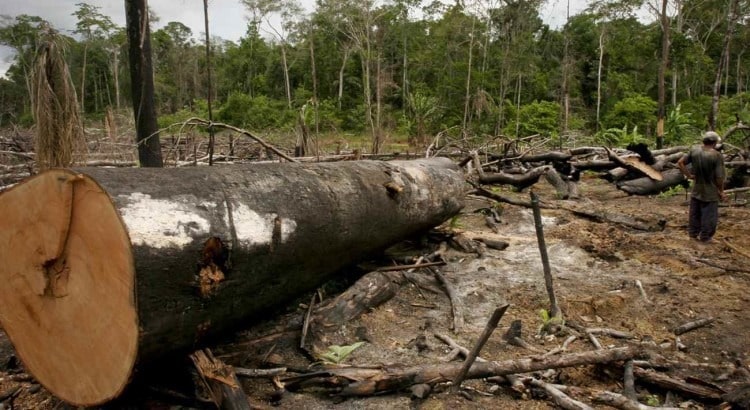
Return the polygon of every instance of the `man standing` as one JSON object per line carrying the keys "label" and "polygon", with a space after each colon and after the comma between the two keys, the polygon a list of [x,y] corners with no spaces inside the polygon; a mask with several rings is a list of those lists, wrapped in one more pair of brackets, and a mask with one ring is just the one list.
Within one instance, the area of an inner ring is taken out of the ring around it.
{"label": "man standing", "polygon": [[[678,162],[679,167],[685,177],[694,180],[689,209],[689,217],[688,232],[691,238],[696,238],[704,242],[709,242],[716,231],[718,220],[718,201],[727,199],[723,191],[725,178],[724,163],[721,153],[715,149],[720,141],[719,135],[711,130],[703,135],[703,145],[692,148],[689,153],[681,158]],[[691,170],[686,166],[692,164]]]}

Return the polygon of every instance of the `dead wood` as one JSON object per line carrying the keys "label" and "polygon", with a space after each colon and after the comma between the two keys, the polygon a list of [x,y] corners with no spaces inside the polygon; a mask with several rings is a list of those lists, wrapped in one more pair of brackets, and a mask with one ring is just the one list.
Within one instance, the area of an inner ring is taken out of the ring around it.
{"label": "dead wood", "polygon": [[551,169],[551,166],[547,166],[543,166],[534,168],[521,175],[514,175],[502,172],[494,173],[485,173],[485,176],[479,179],[480,183],[489,184],[505,184],[512,185],[518,189],[521,190],[534,184],[539,180],[539,178]]}
{"label": "dead wood", "polygon": [[537,379],[531,378],[527,380],[532,386],[543,389],[556,405],[567,410],[593,410],[593,408],[584,403],[573,399],[554,386]]}
{"label": "dead wood", "polygon": [[679,410],[679,408],[671,407],[655,407],[644,405],[631,398],[613,392],[605,391],[601,391],[594,397],[594,401],[602,404],[624,410]]}
{"label": "dead wood", "polygon": [[663,179],[659,181],[657,181],[647,177],[630,180],[618,183],[617,186],[619,189],[632,195],[647,195],[656,194],[670,188],[678,185],[684,182],[685,178],[679,169],[671,169],[662,173]]}
{"label": "dead wood", "polygon": [[553,349],[547,352],[542,356],[545,357],[557,354],[563,352],[567,351],[567,346],[568,348],[569,344],[576,340],[579,337],[575,335],[572,335],[567,338],[566,339],[561,346]]}
{"label": "dead wood", "polygon": [[649,304],[653,303],[649,298],[645,291],[645,290],[641,282],[641,281],[636,279],[635,281],[635,285],[644,301],[645,302]]}
{"label": "dead wood", "polygon": [[647,164],[638,157],[630,156],[632,157],[621,157],[617,155],[611,150],[609,148],[605,148],[610,160],[622,167],[634,172],[644,175],[655,181],[661,181],[663,177],[660,172],[654,170],[651,166]]}
{"label": "dead wood", "polygon": [[703,258],[699,258],[694,260],[709,266],[717,268],[729,273],[750,273],[750,268],[741,267],[732,265],[722,264],[712,260]]}
{"label": "dead wood", "polygon": [[215,122],[195,117],[194,117],[187,120],[179,125],[186,126],[195,126],[197,125],[212,128],[221,128],[228,129],[250,138],[257,142],[266,149],[272,151],[279,156],[289,162],[298,162],[294,158],[290,157],[279,149],[269,144],[249,131],[227,124]]}
{"label": "dead wood", "polygon": [[519,347],[538,353],[547,353],[542,350],[535,347],[524,340],[522,336],[522,321],[517,319],[517,320],[512,321],[510,325],[504,334],[503,338],[508,344]]}
{"label": "dead wood", "polygon": [[387,272],[375,271],[366,274],[340,295],[316,309],[310,320],[309,341],[305,348],[312,356],[317,357],[326,352],[330,344],[344,344],[331,342],[335,332],[346,323],[358,317],[363,313],[386,302],[395,296],[400,289],[404,279],[403,275],[398,272]]}
{"label": "dead wood", "polygon": [[[442,334],[437,334],[437,332],[434,336],[448,345],[452,349],[457,350],[460,355],[464,356],[464,358],[468,357],[469,353],[469,349],[459,344],[450,337],[446,335]],[[478,356],[474,359],[478,362],[484,362],[488,361]]]}
{"label": "dead wood", "polygon": [[496,308],[475,345],[466,357],[466,358],[461,369],[453,380],[453,388],[454,392],[458,390],[461,384],[465,379],[469,370],[475,361],[484,345],[497,327],[500,320],[510,305],[506,304],[498,308]]}
{"label": "dead wood", "polygon": [[[538,196],[531,190],[530,195],[533,213],[535,227],[543,269],[545,284],[550,304],[549,315],[550,319],[549,324],[554,324],[551,322],[562,321],[562,313],[558,305],[554,290],[551,272],[544,235]],[[551,329],[545,329],[548,331]]]}
{"label": "dead wood", "polygon": [[627,339],[632,339],[635,337],[631,334],[626,332],[613,329],[605,328],[586,328],[585,331],[592,334],[597,335],[604,335],[609,336],[614,338]]}
{"label": "dead wood", "polygon": [[733,390],[722,397],[725,402],[729,403],[734,406],[738,409],[746,409],[750,408],[750,383],[746,383],[737,387]]}
{"label": "dead wood", "polygon": [[750,252],[748,252],[742,249],[737,246],[732,244],[729,240],[725,238],[723,241],[724,244],[732,250],[741,255],[749,259],[750,259]]}
{"label": "dead wood", "polygon": [[577,216],[585,218],[598,223],[611,223],[642,231],[651,232],[658,232],[664,230],[667,221],[662,219],[657,221],[642,221],[631,216],[619,213],[609,212],[603,209],[599,209],[589,206],[585,208],[582,206],[565,206],[558,209],[564,209],[572,213]]}
{"label": "dead wood", "polygon": [[550,168],[544,175],[546,181],[555,188],[558,199],[567,199],[570,197],[570,193],[568,184],[560,175],[554,168]]}
{"label": "dead wood", "polygon": [[661,373],[643,369],[638,367],[634,367],[634,376],[642,381],[659,387],[668,390],[674,391],[684,396],[709,401],[717,401],[721,399],[721,395],[725,392],[699,384],[688,383],[685,381],[670,377]]}
{"label": "dead wood", "polygon": [[463,328],[465,323],[463,315],[463,304],[461,300],[458,296],[453,286],[438,269],[430,269],[437,280],[443,287],[449,299],[453,318],[452,327],[453,332],[456,333],[460,332]]}
{"label": "dead wood", "polygon": [[431,262],[419,263],[408,265],[389,266],[383,267],[378,268],[377,271],[382,272],[402,271],[407,270],[414,271],[412,270],[418,269],[436,266],[442,266],[447,263],[443,261],[437,261],[435,262]]}
{"label": "dead wood", "polygon": [[497,240],[479,237],[475,237],[474,240],[484,243],[488,248],[503,251],[509,246],[509,242],[501,240]]}
{"label": "dead wood", "polygon": [[627,398],[636,402],[637,398],[635,388],[633,369],[634,364],[632,360],[628,360],[625,364],[623,370],[623,395]]}
{"label": "dead wood", "polygon": [[609,170],[618,167],[618,164],[612,161],[608,160],[601,160],[598,159],[594,160],[578,160],[572,161],[569,163],[577,169],[582,170],[587,170],[600,171]]}
{"label": "dead wood", "polygon": [[673,333],[678,336],[687,332],[709,325],[715,321],[715,317],[708,317],[685,323],[677,327],[673,331]]}
{"label": "dead wood", "polygon": [[206,349],[205,351],[197,351],[190,356],[194,364],[200,378],[210,393],[212,402],[220,409],[225,410],[249,410],[252,408],[232,368],[214,357],[210,350]]}
{"label": "dead wood", "polygon": [[234,367],[234,371],[237,376],[252,378],[267,378],[285,375],[288,369],[284,367],[279,368],[263,369],[250,369],[244,368]]}
{"label": "dead wood", "polygon": [[[384,368],[365,368],[359,367],[335,368],[300,376],[284,379],[288,387],[319,386],[335,386],[336,393],[342,396],[367,396],[404,389],[415,384],[428,383],[443,383],[453,380],[462,367],[462,363],[444,363],[423,365],[411,367],[395,366]],[[540,359],[539,356],[502,361],[475,362],[468,371],[466,379],[474,379],[531,372],[540,370],[607,363],[632,359],[641,355],[642,351],[638,346],[609,349],[569,354]]]}
{"label": "dead wood", "polygon": [[[460,210],[466,180],[449,159],[432,159],[405,162],[354,161],[326,164],[294,164],[238,165],[227,167],[86,169],[46,171],[0,194],[0,243],[14,243],[13,247],[0,247],[0,301],[2,325],[30,373],[56,396],[74,405],[96,405],[117,397],[130,380],[136,363],[144,363],[180,349],[186,349],[238,326],[316,288],[346,266],[367,258],[387,247],[442,223]],[[405,189],[394,197],[383,184],[396,181]],[[96,341],[79,336],[84,334],[96,334]],[[54,301],[55,309],[43,308]]]}

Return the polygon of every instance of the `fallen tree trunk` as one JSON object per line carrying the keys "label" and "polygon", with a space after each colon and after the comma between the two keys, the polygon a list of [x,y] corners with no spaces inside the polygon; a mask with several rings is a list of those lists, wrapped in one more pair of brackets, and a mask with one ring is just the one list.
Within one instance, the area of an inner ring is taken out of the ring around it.
{"label": "fallen tree trunk", "polygon": [[151,360],[172,351],[192,349],[204,338],[233,328],[306,291],[312,290],[337,270],[409,236],[438,225],[461,210],[465,178],[448,159],[390,162],[357,161],[327,164],[273,164],[240,166],[151,169],[109,169],[51,170],[23,182],[0,195],[0,281],[0,321],[27,368],[41,384],[63,400],[78,405],[94,405],[115,398],[127,384],[136,362]]}
{"label": "fallen tree trunk", "polygon": [[679,169],[670,169],[662,173],[663,180],[659,181],[646,177],[626,181],[618,183],[617,188],[632,195],[646,195],[657,194],[665,190],[680,184],[686,179]]}

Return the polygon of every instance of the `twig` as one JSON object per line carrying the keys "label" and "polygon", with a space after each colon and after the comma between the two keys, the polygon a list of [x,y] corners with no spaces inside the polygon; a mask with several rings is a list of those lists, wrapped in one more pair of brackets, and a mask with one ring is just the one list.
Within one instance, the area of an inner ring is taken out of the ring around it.
{"label": "twig", "polygon": [[310,322],[310,318],[313,310],[316,298],[318,294],[316,291],[311,298],[307,311],[305,315],[300,341],[300,348],[304,348],[305,340],[307,336],[308,331]]}
{"label": "twig", "polygon": [[750,269],[738,267],[732,266],[726,266],[715,262],[711,260],[702,258],[696,259],[696,261],[712,267],[718,268],[727,272],[744,273],[750,273]]}
{"label": "twig", "polygon": [[437,266],[442,266],[446,264],[444,261],[438,261],[436,262],[429,262],[418,264],[406,265],[390,266],[378,268],[377,271],[382,272],[394,271],[411,270],[428,267]]}
{"label": "twig", "polygon": [[729,239],[724,239],[723,241],[725,245],[734,251],[741,255],[746,257],[746,258],[750,259],[750,253],[747,252],[732,244],[727,240]]}
{"label": "twig", "polygon": [[594,334],[590,332],[586,331],[586,334],[589,339],[593,345],[594,345],[597,350],[601,350],[604,348],[603,347]]}
{"label": "twig", "polygon": [[551,350],[544,354],[543,357],[547,357],[556,354],[566,351],[569,344],[576,340],[579,336],[571,335],[563,342],[562,346]]}
{"label": "twig", "polygon": [[544,390],[548,394],[555,404],[566,410],[593,410],[593,408],[584,403],[573,399],[555,387],[538,379],[530,378],[529,382],[532,386],[540,388]]}
{"label": "twig", "polygon": [[715,321],[715,317],[707,317],[709,318],[704,318],[689,322],[683,324],[674,329],[673,333],[678,336],[684,333],[709,325]]}
{"label": "twig", "polygon": [[[445,343],[450,347],[457,350],[462,355],[466,358],[470,355],[469,349],[461,345],[460,345],[447,335],[435,333],[434,336]],[[475,360],[478,362],[486,362],[486,360],[481,357],[477,356]]]}
{"label": "twig", "polygon": [[635,280],[635,285],[637,288],[641,296],[644,300],[645,302],[650,304],[653,303],[648,297],[640,280]]}
{"label": "twig", "polygon": [[625,339],[632,339],[635,337],[629,333],[622,331],[606,328],[586,328],[586,332],[596,335],[604,335],[616,338]]}
{"label": "twig", "polygon": [[195,117],[186,120],[184,124],[191,125],[198,125],[210,127],[216,127],[228,129],[246,136],[254,140],[267,149],[269,149],[281,157],[290,162],[299,162],[290,157],[275,147],[265,142],[265,141],[246,130],[226,124],[214,122]]}
{"label": "twig", "polygon": [[283,375],[288,371],[286,367],[279,368],[263,369],[251,369],[234,367],[235,375],[239,376],[251,378],[258,378],[273,377]]}
{"label": "twig", "polygon": [[505,304],[494,311],[484,330],[479,339],[465,360],[462,368],[453,380],[452,390],[455,392],[459,390],[461,384],[467,376],[469,370],[474,363],[482,348],[498,325],[500,320],[508,308],[510,304]]}
{"label": "twig", "polygon": [[430,269],[430,270],[436,278],[443,286],[450,301],[451,305],[453,320],[452,330],[456,333],[460,332],[463,328],[465,324],[463,314],[462,304],[451,283],[436,269]]}

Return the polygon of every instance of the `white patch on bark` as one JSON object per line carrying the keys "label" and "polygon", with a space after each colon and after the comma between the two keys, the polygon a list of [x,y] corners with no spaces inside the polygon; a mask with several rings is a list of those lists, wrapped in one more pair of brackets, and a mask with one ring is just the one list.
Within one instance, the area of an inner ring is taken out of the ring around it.
{"label": "white patch on bark", "polygon": [[123,195],[127,205],[121,209],[122,217],[127,227],[133,245],[143,245],[156,248],[183,247],[189,244],[197,237],[203,237],[208,234],[210,227],[209,221],[196,212],[196,205],[187,200],[183,202],[176,200],[154,199],[149,195],[136,192],[129,195]]}
{"label": "white patch on bark", "polygon": [[[261,215],[242,203],[232,208],[232,217],[237,238],[241,242],[246,245],[266,245],[271,243],[273,239],[274,222],[278,215],[274,213],[269,213]],[[281,242],[285,242],[295,230],[297,225],[295,221],[290,219],[282,219],[280,237]]]}

